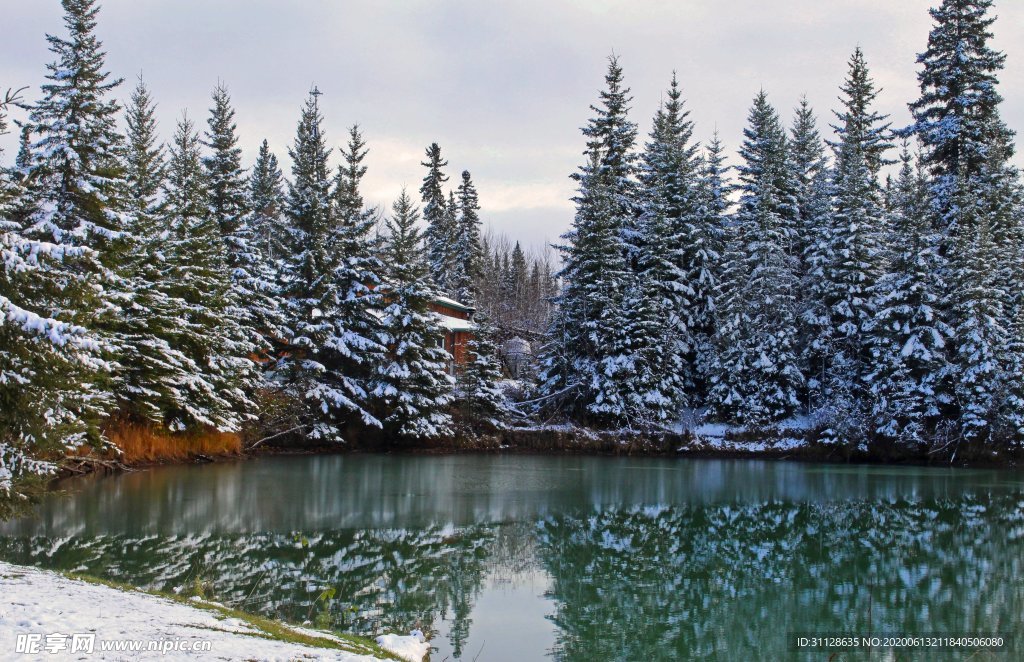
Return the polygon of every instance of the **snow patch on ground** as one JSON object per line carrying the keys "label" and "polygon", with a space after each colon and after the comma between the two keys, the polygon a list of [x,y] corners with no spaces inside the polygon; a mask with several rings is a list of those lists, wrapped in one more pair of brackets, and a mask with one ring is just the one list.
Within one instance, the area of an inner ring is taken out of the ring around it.
{"label": "snow patch on ground", "polygon": [[430,646],[421,630],[413,630],[408,637],[391,634],[379,636],[376,641],[382,648],[411,662],[421,662],[424,657],[430,650]]}
{"label": "snow patch on ground", "polygon": [[[93,659],[100,660],[135,660],[153,657],[164,660],[197,659],[220,660],[285,660],[308,659],[344,662],[376,662],[379,658],[372,655],[320,648],[269,639],[257,626],[236,618],[225,618],[221,612],[204,609],[139,591],[127,591],[68,578],[56,573],[0,562],[0,659],[37,660]],[[162,655],[158,652],[100,652],[101,641],[210,642],[210,652],[172,651]],[[387,635],[386,648],[412,662],[420,662],[430,647],[417,630],[410,636]],[[45,647],[46,636],[55,633],[67,635],[64,648],[52,653],[43,648],[36,654],[16,654],[18,635],[39,634]],[[69,652],[71,637],[74,633],[95,634],[95,652],[91,655]],[[352,645],[327,633],[285,626],[295,632]]]}

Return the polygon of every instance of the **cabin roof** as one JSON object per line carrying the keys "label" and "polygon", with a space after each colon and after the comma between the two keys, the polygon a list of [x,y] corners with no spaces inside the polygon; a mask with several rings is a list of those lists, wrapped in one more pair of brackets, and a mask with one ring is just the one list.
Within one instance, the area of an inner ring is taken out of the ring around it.
{"label": "cabin roof", "polygon": [[438,320],[442,327],[451,332],[471,332],[477,330],[477,326],[473,321],[458,318],[435,312],[433,313]]}
{"label": "cabin roof", "polygon": [[438,305],[469,313],[475,312],[475,308],[466,305],[456,300],[442,296],[435,296],[432,301]]}

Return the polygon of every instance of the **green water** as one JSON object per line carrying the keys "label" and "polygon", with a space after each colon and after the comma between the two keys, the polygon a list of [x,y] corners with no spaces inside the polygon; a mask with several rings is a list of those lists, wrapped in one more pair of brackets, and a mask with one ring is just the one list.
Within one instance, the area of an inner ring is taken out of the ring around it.
{"label": "green water", "polygon": [[[200,586],[220,602],[273,616],[365,634],[407,630],[418,624],[433,634],[433,660],[523,661],[552,657],[559,660],[828,659],[828,654],[797,655],[790,648],[789,633],[1024,633],[1024,475],[1008,472],[899,467],[833,466],[775,462],[527,456],[413,456],[339,455],[267,458],[198,467],[173,467],[66,483],[68,494],[47,499],[31,517],[0,525],[0,559],[81,572],[161,590]],[[843,652],[836,659],[967,659],[972,653],[903,652],[898,656]],[[982,653],[970,659],[1016,659],[1017,652]],[[316,599],[333,588],[333,600]]]}

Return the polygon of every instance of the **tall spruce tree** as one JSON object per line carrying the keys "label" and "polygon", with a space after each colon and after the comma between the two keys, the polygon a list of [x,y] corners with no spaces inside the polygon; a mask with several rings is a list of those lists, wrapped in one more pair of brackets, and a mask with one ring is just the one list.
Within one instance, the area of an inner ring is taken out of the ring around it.
{"label": "tall spruce tree", "polygon": [[576,215],[571,229],[562,237],[565,243],[559,247],[564,264],[559,276],[565,283],[542,359],[541,389],[544,406],[557,408],[577,420],[609,425],[645,422],[648,412],[634,410],[632,382],[636,365],[630,346],[631,338],[624,333],[627,321],[623,315],[624,295],[634,278],[629,261],[635,257],[638,238],[635,221],[636,204],[635,157],[636,125],[628,120],[629,89],[624,87],[622,71],[615,56],[610,58],[600,105],[593,107],[596,115],[582,131],[587,140],[587,162],[573,177],[579,184]]}
{"label": "tall spruce tree", "polygon": [[381,286],[384,282],[385,266],[379,255],[374,229],[378,219],[377,210],[364,207],[360,184],[367,170],[362,163],[369,150],[357,127],[350,129],[347,147],[341,150],[343,161],[333,194],[335,222],[330,242],[337,261],[332,274],[334,285],[340,294],[336,327],[348,349],[347,364],[342,368],[346,373],[363,382],[368,390],[373,388],[379,365],[387,360],[381,328],[380,308],[383,302]]}
{"label": "tall spruce tree", "polygon": [[830,316],[825,311],[826,303],[821,296],[826,265],[832,263],[831,224],[831,171],[825,152],[825,145],[817,128],[817,119],[805,96],[797,108],[791,132],[790,161],[796,186],[796,202],[798,217],[797,254],[800,259],[798,304],[800,325],[801,367],[807,377],[808,401],[811,408],[819,408],[822,402],[826,352],[820,341]]}
{"label": "tall spruce tree", "polygon": [[888,162],[884,152],[891,147],[889,125],[872,107],[877,94],[861,50],[857,47],[849,62],[849,72],[842,87],[842,110],[836,112],[838,123],[833,126],[839,140],[832,143],[836,163],[832,178],[832,210],[820,236],[824,249],[815,265],[812,293],[820,308],[811,344],[822,363],[813,372],[820,381],[823,397],[837,425],[861,427],[861,418],[867,405],[865,380],[871,369],[869,365],[867,334],[875,316],[871,293],[885,270],[886,221],[882,188],[877,179],[880,168]]}
{"label": "tall spruce tree", "polygon": [[232,299],[237,307],[231,314],[244,326],[245,334],[255,353],[262,353],[269,349],[273,338],[281,336],[282,318],[260,247],[259,240],[248,205],[249,201],[245,169],[241,166],[241,156],[234,109],[226,86],[219,83],[212,93],[212,104],[202,144],[210,151],[202,160],[208,183],[209,214],[217,222],[225,249],[225,262],[231,277]]}
{"label": "tall spruce tree", "polygon": [[1004,396],[1005,380],[1014,377],[1003,371],[1001,349],[1006,346],[1003,305],[1007,295],[998,288],[998,264],[992,234],[992,220],[979,203],[983,198],[960,182],[957,186],[958,195],[954,205],[957,210],[956,224],[961,230],[956,236],[951,267],[952,284],[949,307],[953,323],[949,382],[959,414],[954,431],[955,437],[967,442],[991,442],[1000,405]]}
{"label": "tall spruce tree", "polygon": [[279,263],[285,255],[286,243],[285,239],[287,226],[284,219],[284,179],[277,158],[271,151],[267,140],[262,141],[249,181],[248,204],[252,217],[248,220],[257,247],[268,268],[276,274],[279,267]]}
{"label": "tall spruce tree", "polygon": [[889,218],[891,255],[888,270],[873,288],[872,301],[875,317],[868,336],[872,369],[867,378],[871,395],[872,434],[887,442],[905,445],[924,441],[931,437],[940,414],[949,401],[941,386],[946,363],[946,344],[951,332],[939,312],[944,289],[944,261],[939,251],[940,237],[933,229],[929,212],[926,176],[918,162],[916,169],[909,147],[905,144],[901,156],[902,165],[894,185],[894,193]]}
{"label": "tall spruce tree", "polygon": [[828,163],[825,153],[825,145],[817,127],[817,119],[807,97],[802,97],[796,111],[790,133],[790,161],[796,186],[796,201],[799,224],[796,253],[801,259],[801,277],[805,278],[809,269],[806,260],[811,246],[815,241],[816,231],[825,220],[827,212],[828,192],[823,182],[827,181]]}
{"label": "tall spruce tree", "polygon": [[958,180],[972,188],[985,163],[990,146],[994,143],[1009,144],[1011,134],[1000,118],[998,108],[1003,99],[997,90],[998,74],[1005,66],[1005,55],[992,49],[987,42],[992,38],[991,27],[996,18],[990,15],[993,0],[943,0],[940,6],[929,10],[934,23],[929,35],[927,49],[916,58],[921,67],[918,78],[922,95],[909,106],[916,122],[907,131],[917,136],[922,145],[922,158],[931,175],[930,188],[936,220],[945,231],[953,230],[952,224]]}
{"label": "tall spruce tree", "polygon": [[[285,313],[290,332],[288,352],[282,358],[277,372],[289,393],[303,408],[298,415],[311,438],[323,441],[346,441],[345,427],[353,421],[380,428],[380,420],[371,413],[372,369],[364,360],[365,354],[383,352],[383,346],[375,339],[362,335],[350,327],[349,307],[367,305],[361,302],[346,301],[352,294],[354,265],[344,264],[348,256],[339,243],[360,237],[366,226],[361,222],[340,232],[338,227],[349,223],[339,221],[332,199],[331,176],[319,102],[320,91],[314,89],[305,103],[290,153],[293,163],[286,210],[289,223],[288,250],[282,265],[282,276]],[[360,292],[375,282],[357,284]]]}
{"label": "tall spruce tree", "polygon": [[700,167],[698,221],[705,229],[703,235],[703,261],[697,263],[698,269],[692,269],[689,279],[694,285],[696,293],[692,328],[695,386],[700,398],[696,404],[703,404],[713,373],[713,366],[718,352],[713,341],[717,329],[718,307],[724,263],[726,228],[731,203],[729,199],[728,167],[725,163],[725,149],[716,130],[706,147]]}
{"label": "tall spruce tree", "polygon": [[225,258],[219,223],[210,212],[208,181],[201,160],[201,142],[191,121],[185,116],[179,122],[171,145],[165,187],[167,239],[162,250],[168,263],[162,288],[167,296],[180,301],[184,307],[183,317],[177,320],[171,346],[181,351],[195,366],[177,386],[183,394],[180,408],[169,412],[166,418],[170,430],[194,429],[207,426],[224,431],[236,431],[253,416],[249,395],[255,391],[258,378],[250,356],[252,347],[237,315],[238,308]]}
{"label": "tall spruce tree", "polygon": [[360,189],[361,182],[367,171],[367,166],[362,164],[369,150],[357,124],[349,128],[349,138],[346,147],[341,150],[344,163],[338,170],[335,179],[333,197],[337,215],[341,219],[353,219],[366,212],[363,198]]}
{"label": "tall spruce tree", "polygon": [[201,369],[175,345],[179,339],[181,320],[186,318],[188,308],[184,300],[168,295],[173,262],[167,259],[168,238],[166,234],[167,209],[163,197],[166,172],[164,148],[158,141],[155,105],[147,88],[140,78],[126,108],[125,185],[126,215],[131,247],[121,268],[125,278],[130,280],[134,295],[122,312],[125,329],[120,369],[116,373],[114,389],[119,415],[131,422],[172,423],[179,412],[187,410],[188,388],[183,388]]}
{"label": "tall spruce tree", "polygon": [[[962,325],[981,320],[964,301],[963,288],[977,279],[969,256],[958,251],[986,252],[976,246],[984,238],[995,246],[990,266],[998,276],[991,284],[1000,299],[994,324],[1003,330],[1002,348],[996,352],[999,374],[1012,374],[1024,364],[1020,351],[1021,341],[1011,331],[1019,329],[1018,306],[1011,304],[1017,285],[1006,291],[1006,275],[1019,270],[1017,251],[1019,215],[1005,212],[1016,206],[1017,172],[1007,165],[1013,153],[1013,134],[1002,121],[999,111],[998,75],[1005,65],[1005,56],[989,47],[994,16],[989,16],[992,0],[946,0],[930,13],[934,21],[926,51],[918,56],[921,95],[910,107],[916,121],[907,131],[917,136],[922,145],[922,159],[928,168],[931,215],[935,226],[942,234],[941,254],[948,260],[947,289],[942,304],[948,325],[955,330],[966,331]],[[946,414],[961,422],[961,432],[967,436],[966,421],[980,411],[990,411],[987,399],[978,392],[979,401],[971,402],[963,389],[945,395],[955,398],[955,406]],[[972,352],[965,353],[959,341],[951,350],[952,372],[957,378],[974,370]],[[1014,386],[1004,393],[998,411],[1019,412],[1021,407],[1015,380],[1008,381]],[[1003,427],[1010,439],[1021,439],[1017,422]],[[970,438],[993,438],[987,430],[985,435],[970,433]],[[1004,421],[1019,420],[1020,413],[1010,413]],[[946,388],[956,389],[951,381]]]}
{"label": "tall spruce tree", "polygon": [[651,134],[639,166],[639,180],[642,186],[638,232],[636,272],[644,287],[634,293],[648,292],[654,297],[636,311],[646,311],[651,318],[645,323],[645,333],[636,335],[640,351],[660,358],[651,364],[652,398],[664,403],[656,412],[657,419],[678,414],[678,409],[688,404],[688,391],[694,386],[695,330],[706,310],[700,309],[708,294],[705,288],[712,283],[708,270],[714,260],[713,236],[714,226],[708,226],[700,215],[700,181],[699,146],[692,142],[693,125],[685,108],[677,79],[674,73],[666,99],[655,115]]}
{"label": "tall spruce tree", "polygon": [[[130,284],[119,271],[129,244],[123,218],[123,172],[119,161],[122,143],[115,123],[120,107],[110,94],[122,82],[105,72],[105,54],[95,32],[98,9],[94,0],[62,0],[67,37],[46,36],[56,60],[48,65],[47,83],[42,86],[43,99],[33,106],[29,123],[36,140],[31,149],[31,161],[24,175],[27,188],[26,206],[19,213],[28,220],[24,232],[27,238],[48,242],[60,247],[85,249],[75,261],[62,261],[62,287],[50,292],[44,307],[66,321],[78,323],[102,334],[116,358],[124,331],[119,311],[131,298]],[[110,380],[97,375],[89,387],[98,411],[110,408]]]}
{"label": "tall spruce tree", "polygon": [[796,314],[797,262],[789,250],[796,214],[786,135],[776,112],[762,90],[753,101],[741,153],[743,164],[739,166],[739,208],[732,220],[725,257],[719,324],[716,340],[719,353],[714,370],[710,399],[714,412],[720,419],[750,425],[777,422],[797,412],[803,379],[798,363],[798,338]]}
{"label": "tall spruce tree", "polygon": [[422,213],[426,226],[425,240],[427,247],[427,254],[434,280],[442,292],[451,294],[451,284],[449,280],[453,265],[452,251],[456,237],[456,228],[452,221],[452,210],[449,210],[443,187],[448,178],[443,169],[449,164],[441,155],[441,149],[437,143],[432,143],[426,150],[426,160],[421,164],[428,169],[420,188],[423,207]]}
{"label": "tall spruce tree", "polygon": [[392,207],[392,215],[385,221],[388,233],[383,252],[389,266],[381,326],[388,350],[386,360],[380,362],[378,369],[379,375],[375,391],[385,431],[400,437],[418,439],[445,436],[451,433],[452,418],[447,409],[451,402],[453,378],[448,374],[447,366],[450,358],[442,347],[444,332],[428,308],[433,298],[429,269],[418,225],[421,215],[404,189]]}
{"label": "tall spruce tree", "polygon": [[[24,477],[51,473],[56,467],[38,458],[81,444],[93,432],[98,415],[97,406],[104,404],[88,386],[98,373],[110,369],[100,357],[103,347],[100,340],[82,327],[53,317],[50,304],[67,282],[66,270],[73,267],[72,262],[89,257],[85,248],[31,240],[23,234],[23,222],[28,193],[24,184],[24,171],[0,168],[0,497],[18,493],[20,480]],[[18,95],[9,92],[0,99],[0,136],[6,135],[7,105],[18,101]]]}
{"label": "tall spruce tree", "polygon": [[451,292],[456,299],[471,305],[477,300],[477,285],[482,275],[482,261],[484,257],[481,241],[481,228],[479,197],[469,171],[463,171],[461,182],[458,187],[457,200],[458,201],[453,262],[454,271],[449,278]]}

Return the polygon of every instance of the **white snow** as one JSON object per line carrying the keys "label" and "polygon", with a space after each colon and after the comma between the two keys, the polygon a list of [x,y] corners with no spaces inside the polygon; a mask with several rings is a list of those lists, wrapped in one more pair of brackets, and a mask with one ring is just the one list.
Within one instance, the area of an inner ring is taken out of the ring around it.
{"label": "white snow", "polygon": [[445,315],[435,312],[434,314],[441,326],[448,330],[453,332],[460,331],[474,331],[477,327],[474,322]]}
{"label": "white snow", "polygon": [[430,646],[421,630],[416,629],[407,636],[388,634],[377,637],[376,641],[382,648],[411,662],[421,662],[423,658],[430,650]]}
{"label": "white snow", "polygon": [[[376,656],[272,640],[256,626],[240,619],[226,617],[220,612],[192,606],[140,591],[127,591],[74,579],[52,572],[0,562],[0,659],[52,661],[70,659],[134,660],[155,658],[169,660],[192,659],[227,660],[334,660],[340,662],[377,662]],[[101,652],[101,643],[115,641],[154,642],[210,642],[209,653],[173,650],[164,654],[157,652]],[[385,635],[381,646],[411,662],[419,662],[430,649],[421,632],[415,631],[409,636]],[[90,655],[70,651],[71,634],[95,634],[94,654]],[[41,647],[36,654],[16,654],[18,635],[42,635]],[[285,626],[298,633],[353,645],[327,633]],[[66,639],[55,636],[52,641],[66,645],[52,653],[46,649],[47,635],[67,635]]]}

